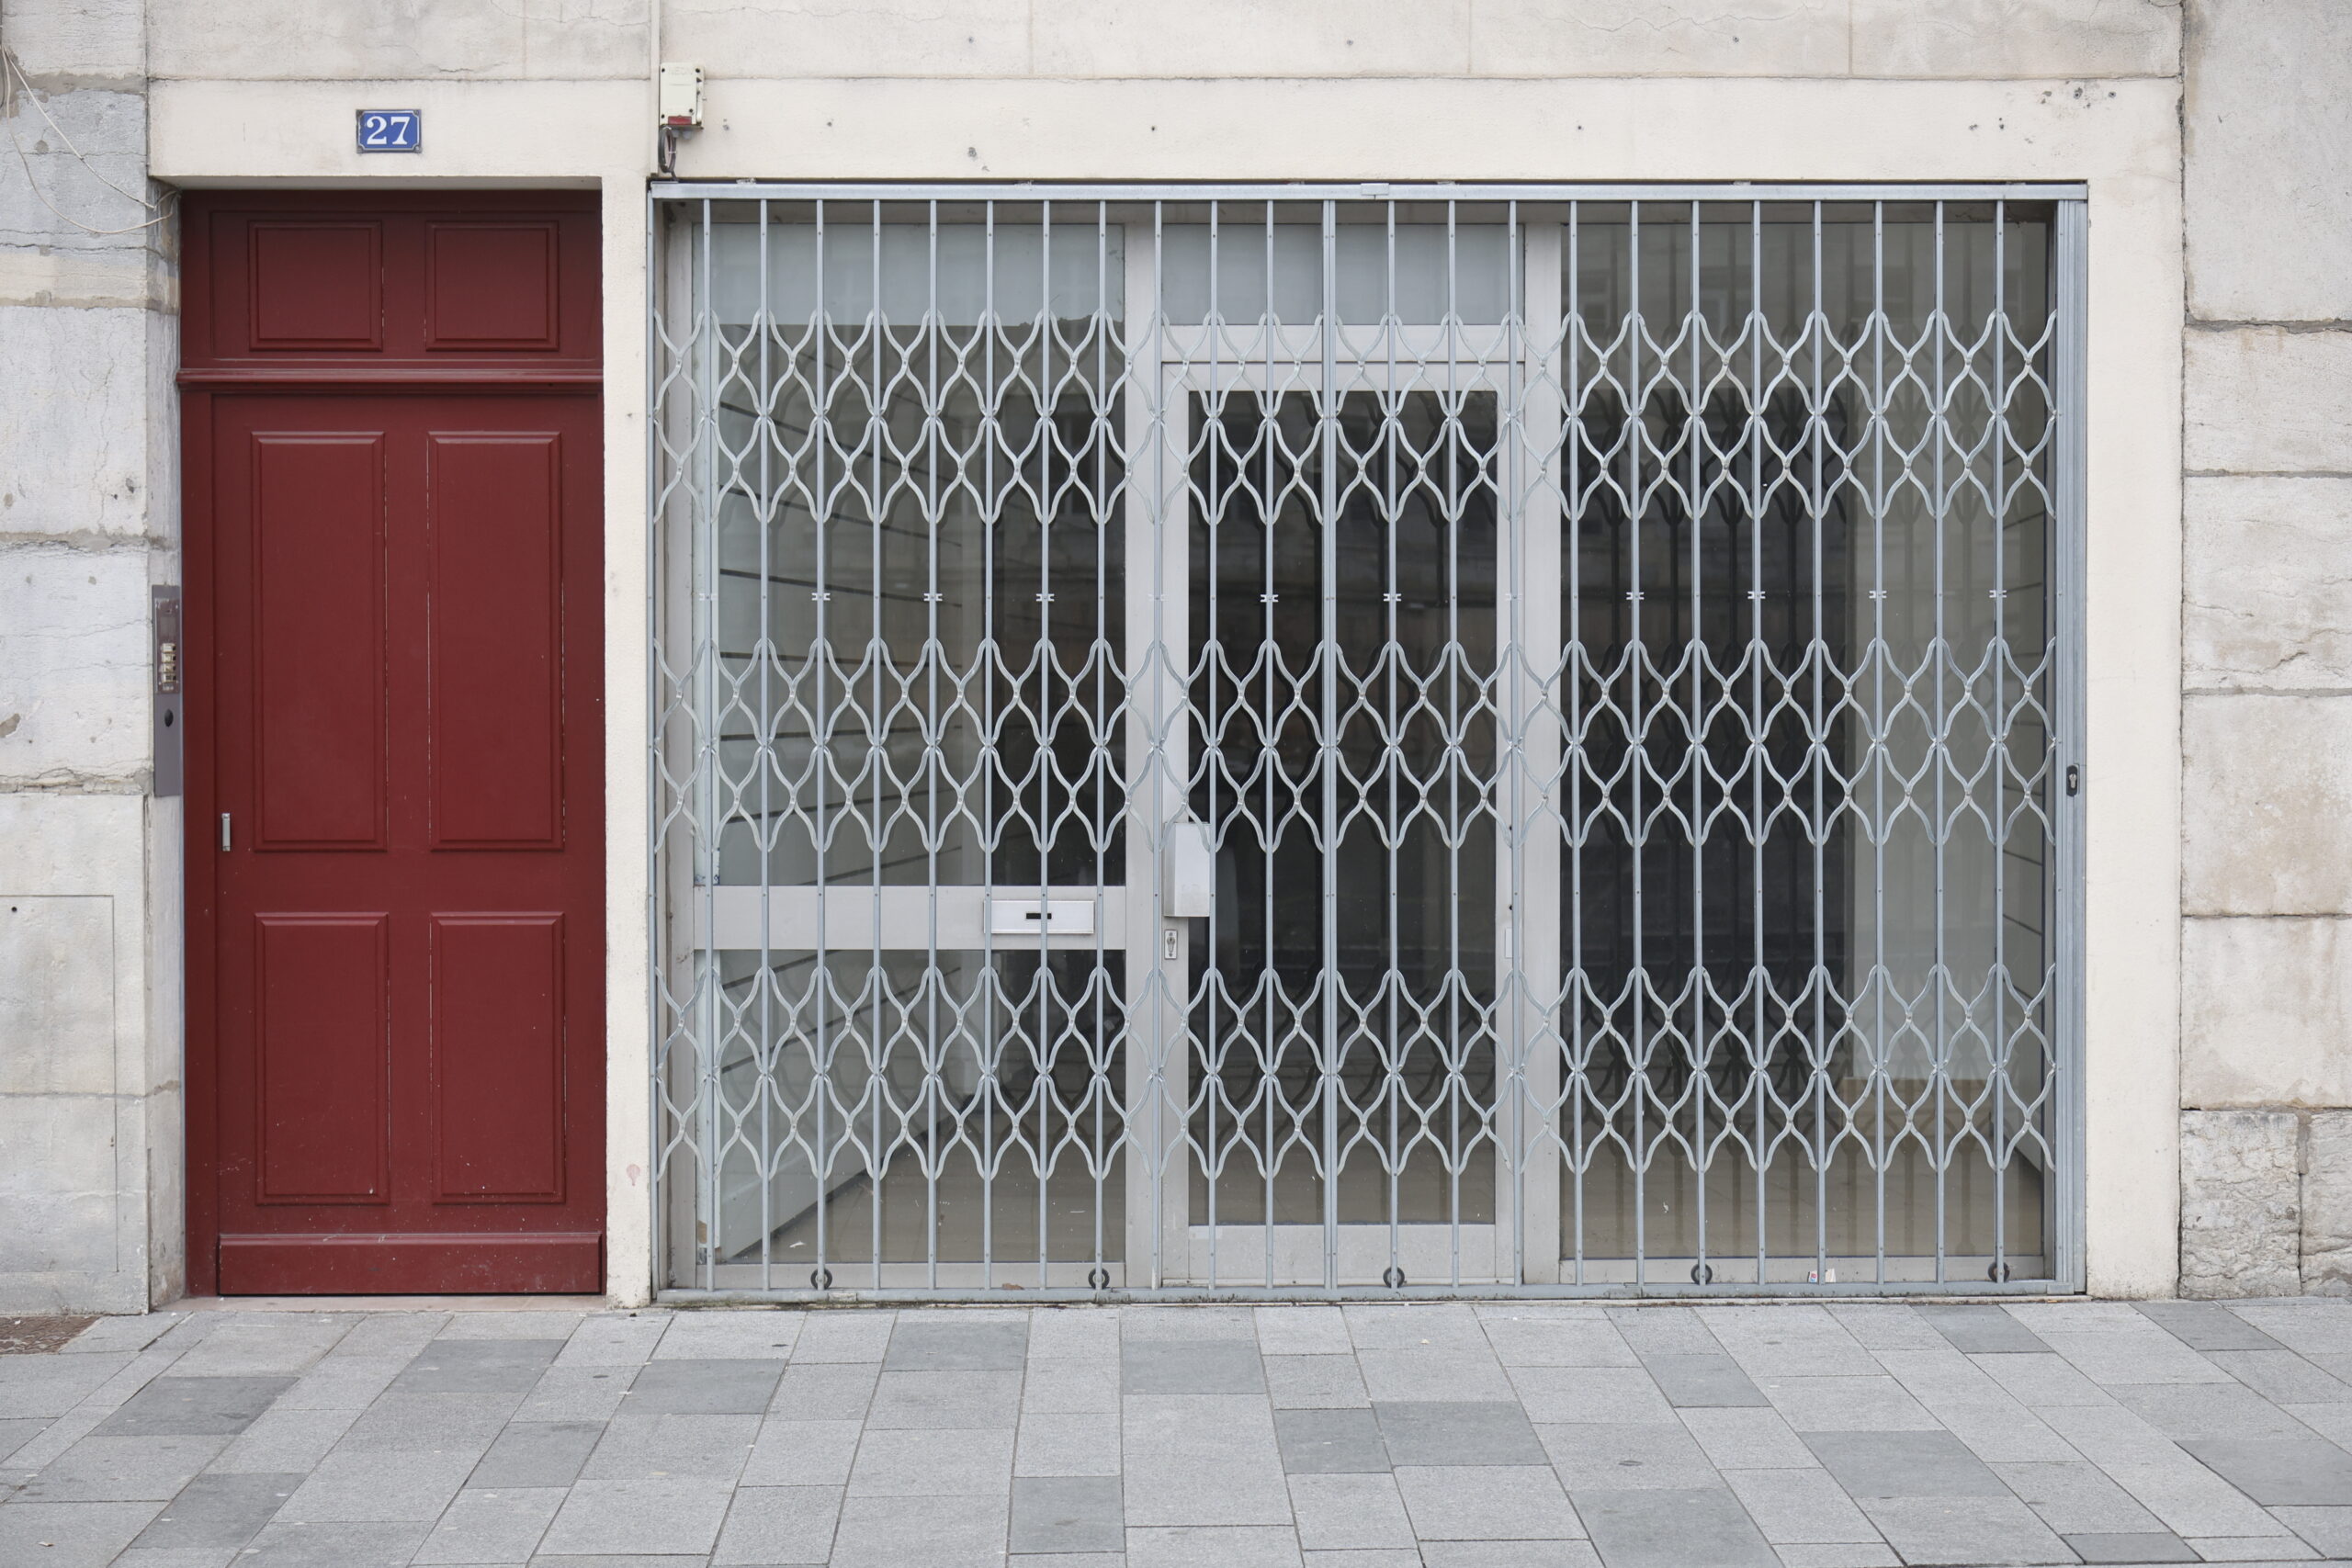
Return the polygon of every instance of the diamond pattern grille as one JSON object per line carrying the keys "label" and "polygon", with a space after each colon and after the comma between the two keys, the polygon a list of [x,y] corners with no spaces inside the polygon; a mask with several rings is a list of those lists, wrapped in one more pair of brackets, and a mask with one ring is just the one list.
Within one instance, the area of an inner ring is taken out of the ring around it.
{"label": "diamond pattern grille", "polygon": [[1598,199],[1535,188],[1493,200],[1113,193],[953,200],[694,194],[659,200],[653,387],[656,1203],[672,1286],[774,1292],[1985,1289],[2068,1282],[2079,1270],[2071,850],[2079,203],[2001,199]]}

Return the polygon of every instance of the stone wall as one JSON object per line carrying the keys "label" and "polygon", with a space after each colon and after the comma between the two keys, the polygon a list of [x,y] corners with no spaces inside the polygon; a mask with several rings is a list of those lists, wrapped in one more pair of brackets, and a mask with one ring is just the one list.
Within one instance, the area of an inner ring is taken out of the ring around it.
{"label": "stone wall", "polygon": [[177,803],[151,796],[150,584],[177,581],[170,374],[175,350],[168,223],[157,223],[146,175],[146,78],[141,0],[0,0],[0,42],[12,73],[0,109],[13,144],[0,185],[0,1310],[51,1307],[134,1310],[180,1289],[181,1152]]}
{"label": "stone wall", "polygon": [[2191,0],[2185,30],[2187,297],[2183,648],[2183,1294],[2232,1295],[2352,1290],[2352,101],[2340,63],[2352,56],[2352,10],[2333,0]]}

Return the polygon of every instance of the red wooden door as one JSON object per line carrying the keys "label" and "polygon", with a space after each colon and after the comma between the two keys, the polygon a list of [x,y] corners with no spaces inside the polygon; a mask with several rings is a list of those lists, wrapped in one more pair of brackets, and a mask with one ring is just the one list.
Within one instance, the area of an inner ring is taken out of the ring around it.
{"label": "red wooden door", "polygon": [[594,215],[440,207],[253,209],[220,203],[197,210],[191,250],[206,250],[189,310],[190,459],[191,740],[191,1139],[192,1251],[210,1241],[222,1293],[595,1291],[602,1287],[604,1032],[599,404],[593,378],[561,374],[594,332]]}

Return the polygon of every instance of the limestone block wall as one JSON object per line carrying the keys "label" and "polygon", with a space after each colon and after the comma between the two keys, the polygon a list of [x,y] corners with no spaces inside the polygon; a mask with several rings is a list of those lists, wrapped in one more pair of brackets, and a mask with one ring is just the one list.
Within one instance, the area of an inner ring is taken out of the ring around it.
{"label": "limestone block wall", "polygon": [[150,584],[177,581],[170,373],[175,338],[169,235],[146,179],[146,75],[142,0],[0,0],[0,119],[16,145],[0,147],[11,166],[0,182],[0,1308],[134,1310],[179,1289],[181,1167],[177,803],[151,796]]}
{"label": "limestone block wall", "polygon": [[2339,62],[2352,56],[2352,10],[2332,0],[2190,0],[2184,36],[2186,258],[2182,899],[2183,1294],[2226,1295],[2352,1291],[2352,103]]}

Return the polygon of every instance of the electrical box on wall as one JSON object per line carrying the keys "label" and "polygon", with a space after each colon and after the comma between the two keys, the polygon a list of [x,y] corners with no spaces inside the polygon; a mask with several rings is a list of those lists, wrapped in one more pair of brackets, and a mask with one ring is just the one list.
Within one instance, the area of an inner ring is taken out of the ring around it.
{"label": "electrical box on wall", "polygon": [[703,70],[698,64],[664,62],[659,70],[658,115],[662,127],[683,130],[700,129],[702,122]]}
{"label": "electrical box on wall", "polygon": [[157,797],[177,796],[183,792],[183,674],[184,656],[182,599],[179,586],[152,586],[153,792]]}

